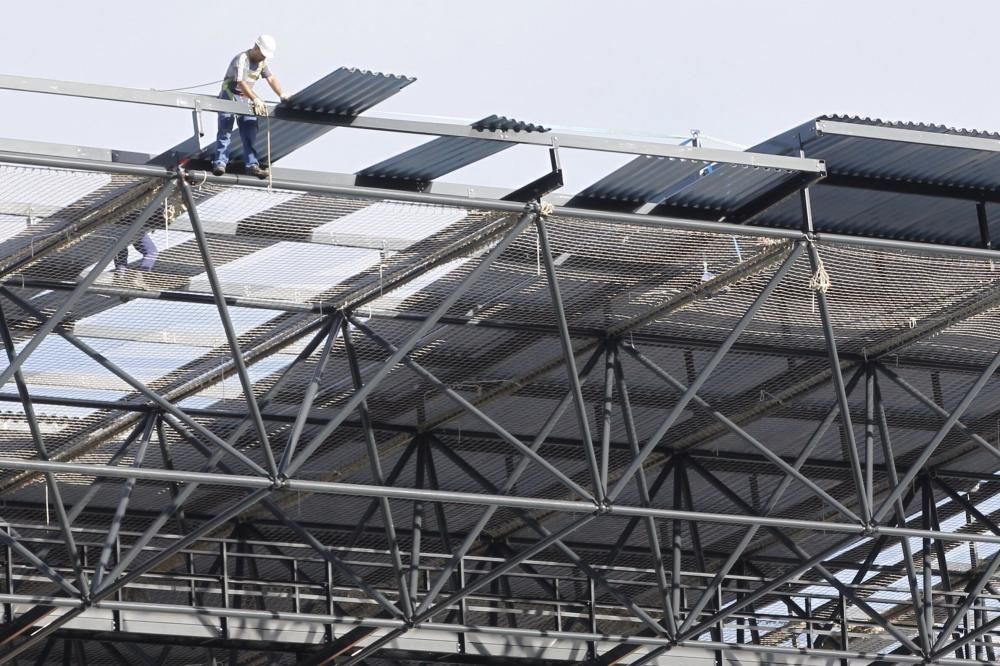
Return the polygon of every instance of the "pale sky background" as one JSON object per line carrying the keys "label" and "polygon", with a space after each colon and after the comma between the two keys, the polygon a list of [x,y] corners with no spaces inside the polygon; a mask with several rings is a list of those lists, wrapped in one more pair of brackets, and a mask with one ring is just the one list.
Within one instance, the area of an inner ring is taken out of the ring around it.
{"label": "pale sky background", "polygon": [[[494,113],[561,127],[598,128],[652,136],[687,135],[691,129],[747,146],[824,113],[845,113],[1000,131],[997,36],[1000,32],[1000,1],[850,0],[828,3],[798,1],[508,0],[504,2],[393,0],[172,2],[20,1],[4,4],[4,71],[10,74],[163,90],[220,79],[229,60],[263,31],[275,35],[279,48],[270,65],[290,93],[343,65],[417,77],[417,81],[375,110],[450,117],[469,121]],[[157,153],[182,140],[192,128],[188,111],[0,90],[4,123],[0,136]],[[353,172],[422,141],[419,137],[338,129],[277,164],[297,168]],[[548,163],[544,149],[520,146],[441,180],[485,185],[520,186],[544,172]],[[585,186],[628,158],[567,152],[564,158],[569,190]],[[206,113],[206,125],[213,134],[216,120]]]}

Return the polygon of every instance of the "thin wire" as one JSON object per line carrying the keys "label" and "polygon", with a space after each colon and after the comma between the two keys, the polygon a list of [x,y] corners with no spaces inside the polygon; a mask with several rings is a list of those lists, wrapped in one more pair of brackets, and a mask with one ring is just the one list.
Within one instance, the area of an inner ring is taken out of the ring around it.
{"label": "thin wire", "polygon": [[222,82],[222,80],[217,80],[200,84],[182,87],[166,89],[161,89],[151,88],[151,90],[162,92],[169,92],[190,90],[191,89],[205,87],[218,84]]}

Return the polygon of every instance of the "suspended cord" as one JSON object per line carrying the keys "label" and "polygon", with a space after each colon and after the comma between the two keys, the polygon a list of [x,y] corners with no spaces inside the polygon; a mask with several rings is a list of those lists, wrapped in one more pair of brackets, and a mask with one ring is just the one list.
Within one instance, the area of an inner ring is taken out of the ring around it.
{"label": "suspended cord", "polygon": [[269,194],[273,194],[273,176],[271,160],[271,132],[269,111],[266,105],[263,105],[265,120],[266,118],[266,141],[267,163],[267,167],[268,185],[267,190]]}
{"label": "suspended cord", "polygon": [[223,80],[217,80],[199,84],[182,87],[166,89],[161,89],[151,88],[151,90],[162,92],[169,92],[182,91],[205,87],[212,85],[220,84]]}

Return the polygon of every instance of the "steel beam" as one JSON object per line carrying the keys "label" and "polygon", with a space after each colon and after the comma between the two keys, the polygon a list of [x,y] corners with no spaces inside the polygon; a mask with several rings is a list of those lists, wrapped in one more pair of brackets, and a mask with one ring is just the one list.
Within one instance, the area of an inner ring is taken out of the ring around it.
{"label": "steel beam", "polygon": [[[609,515],[629,517],[652,517],[658,520],[683,520],[747,526],[756,525],[778,528],[788,531],[803,530],[871,536],[880,535],[922,537],[958,542],[1000,543],[1000,536],[974,533],[956,533],[899,528],[881,525],[868,529],[858,524],[799,519],[740,515],[613,504],[602,508],[590,502],[507,495],[426,490],[347,483],[291,479],[281,484],[280,489],[297,492],[432,502],[545,510],[572,514],[589,513],[599,509]],[[0,458],[0,469],[7,469],[78,474],[98,477],[131,478],[193,484],[204,484],[252,489],[272,489],[275,484],[265,477],[243,475],[128,468],[97,465],[18,459]]]}
{"label": "steel beam", "polygon": [[334,417],[314,435],[312,439],[292,462],[286,472],[290,477],[298,470],[372,390],[383,380],[437,322],[480,277],[487,272],[495,260],[510,246],[513,241],[531,222],[536,214],[536,210],[531,209],[523,211],[515,225],[506,234],[438,305],[429,318],[416,329],[383,364],[361,389],[354,392],[341,408],[338,415]]}
{"label": "steel beam", "polygon": [[277,470],[278,475],[284,475],[294,455],[316,396],[319,391],[321,381],[332,354],[332,348],[341,333],[341,324],[345,321],[342,313],[332,314],[327,327],[326,341],[317,362],[297,413]]}
{"label": "steel beam", "polygon": [[[830,362],[830,368],[836,393],[840,404],[840,416],[846,441],[846,446],[856,489],[863,523],[870,523],[872,518],[872,507],[868,500],[869,493],[864,484],[864,478],[859,457],[850,411],[849,401],[844,380],[835,337],[825,291],[821,289],[815,289],[815,297],[817,302]],[[814,243],[808,243],[810,263],[814,272],[823,271],[823,265]]]}
{"label": "steel beam", "polygon": [[[658,529],[654,520],[650,516],[643,519],[654,565],[660,601],[664,611],[664,616],[670,635],[676,636],[678,632],[676,620],[675,608],[669,593],[669,588],[663,561],[663,556]],[[628,392],[627,384],[620,359],[616,347],[610,357],[613,379],[618,392],[620,406],[628,440],[633,456],[639,455],[639,440]],[[661,473],[651,493],[643,469],[636,473],[636,478],[640,500],[644,506],[652,506],[652,499],[659,490],[660,484],[666,477],[673,465],[669,464],[664,466],[665,473]],[[636,523],[631,519],[629,525],[623,535],[630,534]],[[609,556],[609,565],[614,561]],[[610,413],[605,412],[610,421]]]}
{"label": "steel beam", "polygon": [[[369,197],[379,199],[421,202],[472,207],[488,210],[515,212],[521,209],[521,204],[501,200],[361,187],[350,185],[331,185],[329,174],[295,171],[286,178],[275,176],[269,185],[278,188],[338,195]],[[553,212],[560,216],[616,222],[646,226],[732,235],[734,223],[685,219],[672,217],[582,209],[557,206]],[[65,157],[0,151],[0,162],[73,169],[81,169],[156,178],[170,178],[175,174],[161,167],[112,163]],[[1000,258],[1000,252],[991,249],[828,233],[814,234],[814,241],[888,249],[906,250],[943,255],[977,257],[996,260]],[[188,172],[192,177],[214,183],[268,188],[269,183],[243,176],[213,176],[206,172]],[[740,228],[756,236],[789,239],[804,239],[801,230],[748,225]]]}
{"label": "steel beam", "polygon": [[[414,120],[371,113],[355,116],[301,111],[282,105],[268,104],[270,116],[294,121],[371,130],[469,138],[507,143],[578,149],[665,157],[694,161],[780,169],[810,173],[825,173],[824,161],[741,151],[720,150],[598,136],[570,131],[548,132],[511,132],[475,128],[467,124],[442,121]],[[209,95],[172,91],[163,91],[5,75],[0,75],[0,89],[60,95],[243,115],[254,115],[247,105]]]}
{"label": "steel beam", "polygon": [[726,339],[704,367],[696,379],[687,389],[652,436],[647,440],[638,457],[634,458],[615,485],[608,493],[608,499],[613,502],[624,489],[634,474],[642,465],[666,433],[674,424],[727,353],[732,345],[751,322],[756,313],[762,306],[796,261],[802,250],[801,244],[796,244],[785,260],[735,326]]}
{"label": "steel beam", "polygon": [[[595,500],[592,496],[574,480],[538,454],[529,446],[509,433],[499,424],[445,383],[424,368],[409,356],[405,355],[397,359],[426,381],[437,388],[489,428],[494,431],[506,442],[548,472],[563,485],[578,496],[586,500]],[[351,317],[350,322],[369,338],[381,346],[391,354],[391,358],[397,357],[400,349],[383,338],[356,318]]]}
{"label": "steel beam", "polygon": [[[819,497],[852,521],[861,522],[857,515],[813,481],[801,473],[798,468],[785,462],[781,457],[774,453],[765,445],[734,423],[698,396],[694,395],[691,400],[724,426],[758,451],[788,476],[797,480]],[[685,385],[654,363],[630,345],[623,345],[624,349],[645,367],[662,379],[682,395],[687,395],[691,388]],[[818,438],[813,439],[818,443]]]}
{"label": "steel beam", "polygon": [[[411,593],[404,574],[401,554],[390,504],[387,498],[378,498],[378,502],[382,515],[386,539],[392,555],[392,562],[404,615],[412,618],[414,608]],[[372,477],[378,485],[386,485],[377,444],[366,401],[361,401],[358,410],[365,436],[365,441]],[[359,390],[363,384],[361,372],[357,359],[348,322],[342,318],[340,322],[348,364],[355,390]],[[368,522],[366,517],[359,525]]]}
{"label": "steel beam", "polygon": [[[230,454],[250,469],[266,477],[268,473],[255,462],[230,444],[216,435],[186,414],[172,402],[152,390],[72,333],[59,329],[57,334],[125,382],[164,411],[181,421],[225,452]],[[46,318],[39,310],[7,289],[0,287],[0,293],[22,310],[41,320]],[[51,322],[53,318],[49,318],[46,323]]]}
{"label": "steel beam", "polygon": [[[926,625],[924,616],[922,612],[917,578],[912,550],[909,538],[901,538],[900,541],[906,572],[911,594],[911,600],[919,629],[921,644],[925,654],[931,654],[931,628]],[[883,454],[888,471],[890,484],[894,486],[898,485],[899,479],[895,462],[890,433],[877,374],[873,378],[874,383],[873,387],[878,420],[878,425]],[[894,505],[897,523],[906,526],[906,501],[897,498]]]}
{"label": "steel beam", "polygon": [[[90,589],[90,595],[95,594],[100,587],[112,556],[112,552],[117,542],[120,531],[136,480],[135,478],[128,478],[123,482],[120,498],[113,517],[96,565]],[[141,467],[152,436],[156,419],[154,415],[150,414],[145,417],[142,435],[133,462],[133,467]]]}
{"label": "steel beam", "polygon": [[260,413],[260,407],[257,401],[236,332],[223,297],[223,290],[213,263],[206,233],[203,229],[192,192],[182,172],[177,182],[187,209],[189,219],[202,260],[204,270],[211,289],[244,395],[271,478],[277,478],[279,473],[266,428]]}
{"label": "steel beam", "polygon": [[118,237],[116,241],[99,257],[95,265],[81,281],[76,288],[50,316],[45,319],[34,335],[22,348],[16,356],[0,374],[0,387],[9,382],[31,354],[63,320],[89,288],[97,279],[116,255],[132,241],[152,215],[158,211],[175,186],[172,180],[163,185],[155,197]]}
{"label": "steel beam", "polygon": [[[85,591],[88,586],[87,575],[82,566],[71,527],[71,520],[67,515],[61,492],[54,474],[45,474],[46,486],[52,497],[68,557],[76,573],[80,590]],[[29,428],[35,450],[40,459],[46,460],[50,459],[22,371],[18,369],[14,374],[15,383]],[[9,364],[15,360],[15,346],[1,303],[0,306],[0,333]]]}
{"label": "steel beam", "polygon": [[575,365],[575,356],[571,339],[555,265],[553,258],[544,217],[540,215],[535,220],[540,253],[545,270],[553,309],[558,327],[560,344],[562,349],[567,376],[573,393],[577,424],[585,455],[591,474],[594,497],[599,504],[604,502],[606,490],[607,472],[607,465],[599,466],[596,456],[590,429],[589,417]]}
{"label": "steel beam", "polygon": [[[878,364],[878,370],[893,382],[924,405],[931,411],[946,419],[951,414],[931,398],[927,396],[909,382],[904,379],[897,373],[883,364]],[[1000,451],[960,420],[956,420],[954,427],[965,435],[971,441],[1000,461]]]}
{"label": "steel beam", "polygon": [[899,485],[895,487],[885,499],[879,509],[875,512],[873,517],[876,522],[881,521],[888,511],[892,509],[893,503],[905,490],[924,466],[934,452],[976,397],[989,381],[1000,366],[1000,352],[998,352],[991,362],[946,419],[939,430],[925,446],[916,460],[911,464],[910,468],[901,480]]}
{"label": "steel beam", "polygon": [[[499,507],[493,504],[483,512],[473,527],[469,529],[464,540],[426,594],[419,607],[418,612],[427,608],[441,591],[448,579],[460,564]],[[567,392],[542,426],[530,446],[531,450],[537,452],[568,408],[572,399],[572,393]],[[513,490],[517,482],[530,465],[530,458],[524,455],[498,491],[505,496]],[[592,354],[580,372],[580,381],[586,381],[604,349],[599,347]],[[431,441],[438,445],[442,452],[458,466],[463,469],[469,464],[434,437]]]}

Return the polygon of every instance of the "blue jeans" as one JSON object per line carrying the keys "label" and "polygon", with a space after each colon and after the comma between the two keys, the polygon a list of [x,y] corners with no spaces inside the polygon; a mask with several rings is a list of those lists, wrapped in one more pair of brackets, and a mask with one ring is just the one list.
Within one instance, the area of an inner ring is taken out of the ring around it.
{"label": "blue jeans", "polygon": [[[140,263],[140,269],[144,271],[148,271],[152,270],[158,256],[157,248],[149,233],[145,231],[142,236],[133,243],[133,247],[141,253],[143,258]],[[114,259],[115,270],[123,269],[127,266],[128,260],[128,248],[124,247]]]}
{"label": "blue jeans", "polygon": [[[224,166],[228,163],[231,138],[235,122],[238,126],[244,150],[244,163],[247,168],[257,165],[259,161],[254,147],[258,132],[258,118],[253,115],[241,115],[237,117],[236,114],[218,113],[217,150],[213,159],[213,164],[220,164]],[[245,98],[232,95],[224,90],[219,95],[219,99],[242,100]]]}

